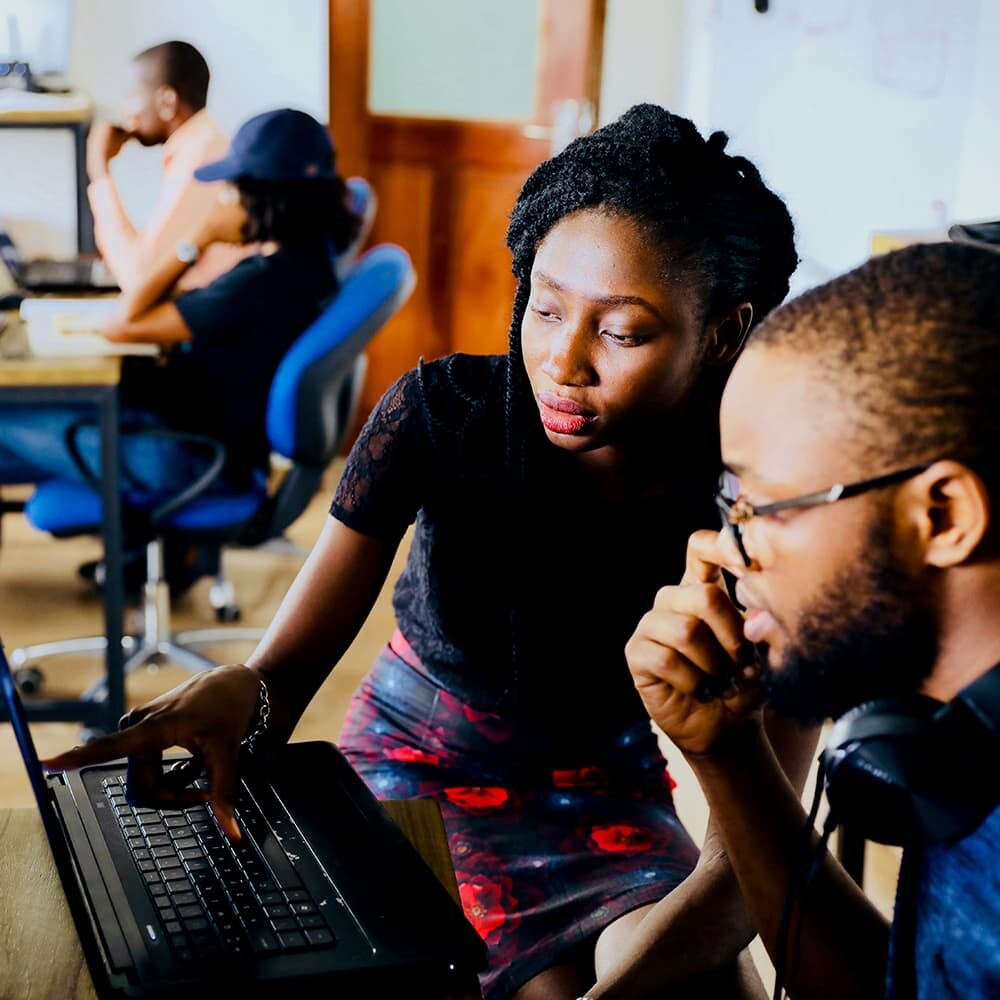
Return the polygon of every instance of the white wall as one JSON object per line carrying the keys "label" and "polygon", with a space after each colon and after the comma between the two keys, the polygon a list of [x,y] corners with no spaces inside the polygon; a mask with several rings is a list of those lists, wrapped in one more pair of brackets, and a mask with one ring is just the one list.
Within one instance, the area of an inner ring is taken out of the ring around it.
{"label": "white wall", "polygon": [[[225,129],[232,131],[245,119],[263,110],[283,106],[298,107],[325,121],[328,115],[327,86],[327,3],[323,0],[75,0],[69,82],[92,96],[100,116],[115,117],[123,91],[129,58],[145,47],[174,37],[190,41],[202,51],[212,69],[209,108]],[[0,218],[5,218],[22,249],[30,254],[69,254],[75,250],[75,213],[71,143],[67,133],[0,131]],[[128,208],[140,225],[151,204],[158,181],[158,150],[141,150],[129,144],[113,166]]]}
{"label": "white wall", "polygon": [[[784,195],[797,224],[802,265],[793,285],[797,291],[864,260],[873,230],[929,230],[959,219],[1000,216],[1000,62],[995,58],[1000,37],[1000,2],[990,0],[772,0],[768,14],[756,14],[751,0],[670,0],[653,19],[644,0],[609,0],[602,116],[605,120],[636,100],[653,100],[694,119],[704,133],[723,128],[730,136],[730,151],[750,156],[771,186]],[[647,68],[637,73],[622,70],[639,65]],[[648,67],[659,59],[655,77]]]}

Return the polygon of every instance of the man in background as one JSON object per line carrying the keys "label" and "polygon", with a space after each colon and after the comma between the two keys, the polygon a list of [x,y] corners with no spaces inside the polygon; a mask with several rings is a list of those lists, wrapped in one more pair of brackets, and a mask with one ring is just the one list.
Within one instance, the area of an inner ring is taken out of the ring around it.
{"label": "man in background", "polygon": [[[206,108],[210,71],[204,58],[194,46],[184,41],[168,41],[140,52],[132,61],[128,96],[124,102],[122,124],[97,123],[91,131],[87,147],[88,193],[95,223],[95,235],[98,249],[123,291],[133,290],[158,262],[175,253],[178,241],[198,228],[224,190],[221,185],[198,184],[192,174],[197,167],[224,156],[229,142]],[[162,178],[159,194],[146,226],[140,230],[128,216],[110,169],[111,162],[131,138],[148,147],[163,145]],[[186,276],[184,288],[201,287],[231,268],[248,251],[231,245],[216,245],[208,249]]]}

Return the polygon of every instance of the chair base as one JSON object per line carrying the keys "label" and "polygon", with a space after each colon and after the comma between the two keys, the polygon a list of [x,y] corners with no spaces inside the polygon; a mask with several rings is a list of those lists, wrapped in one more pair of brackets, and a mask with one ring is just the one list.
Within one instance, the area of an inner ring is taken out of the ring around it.
{"label": "chair base", "polygon": [[[168,583],[164,580],[162,540],[156,538],[146,546],[147,575],[143,590],[143,633],[122,636],[122,648],[125,656],[124,669],[126,676],[141,667],[169,662],[195,673],[214,668],[220,664],[189,647],[205,643],[218,643],[231,640],[259,641],[263,634],[263,629],[225,628],[190,630],[175,634],[171,631]],[[16,679],[24,690],[35,693],[43,680],[37,661],[54,656],[76,654],[104,655],[107,650],[107,639],[104,635],[55,641],[14,649],[9,656]],[[232,587],[221,572],[212,589],[211,600],[218,616],[227,611],[238,611]],[[106,676],[83,692],[82,700],[102,702],[108,697]]]}
{"label": "chair base", "polygon": [[[143,635],[122,636],[122,646],[125,656],[124,671],[126,676],[141,667],[171,662],[192,672],[200,672],[219,666],[216,662],[187,647],[175,636],[150,641]],[[107,638],[103,636],[88,637],[62,640],[19,648],[12,651],[10,660],[17,681],[19,673],[36,669],[40,660],[60,655],[83,654],[103,655],[107,649]],[[107,697],[107,678],[102,678],[83,693],[81,700],[103,702]]]}

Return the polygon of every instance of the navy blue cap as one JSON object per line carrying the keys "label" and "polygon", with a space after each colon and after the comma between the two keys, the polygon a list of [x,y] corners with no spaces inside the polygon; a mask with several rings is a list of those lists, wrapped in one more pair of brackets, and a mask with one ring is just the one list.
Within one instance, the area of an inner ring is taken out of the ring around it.
{"label": "navy blue cap", "polygon": [[247,178],[265,181],[299,181],[329,179],[335,178],[335,152],[327,130],[316,120],[304,112],[286,108],[260,114],[248,120],[236,132],[225,157],[196,169],[194,175],[199,181],[236,180]]}

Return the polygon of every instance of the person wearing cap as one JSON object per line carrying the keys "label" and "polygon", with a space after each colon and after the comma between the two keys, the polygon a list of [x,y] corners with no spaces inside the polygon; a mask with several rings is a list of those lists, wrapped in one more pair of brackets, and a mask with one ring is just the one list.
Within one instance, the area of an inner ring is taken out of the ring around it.
{"label": "person wearing cap", "polygon": [[[111,341],[153,343],[165,349],[158,358],[127,357],[121,384],[122,420],[121,450],[124,486],[168,493],[184,488],[204,467],[206,457],[164,435],[141,433],[153,427],[205,434],[226,445],[225,482],[239,487],[269,463],[264,414],[271,381],[284,354],[338,289],[333,257],[354,238],[360,221],[348,210],[346,186],[336,172],[335,152],[325,127],[304,112],[283,108],[253,117],[238,130],[225,157],[196,170],[199,182],[225,181],[231,197],[216,201],[209,215],[177,242],[174,254],[159,263],[137,287],[121,296],[115,316],[103,333]],[[69,425],[92,416],[85,407],[63,404],[20,411],[7,420],[0,413],[0,481],[11,481],[3,464],[17,462],[18,482],[35,482],[52,477],[83,479],[65,441]],[[217,242],[244,246],[250,255],[208,285],[176,296],[179,282],[206,249]],[[97,427],[82,432],[77,440],[82,460],[95,472],[100,472]]]}

